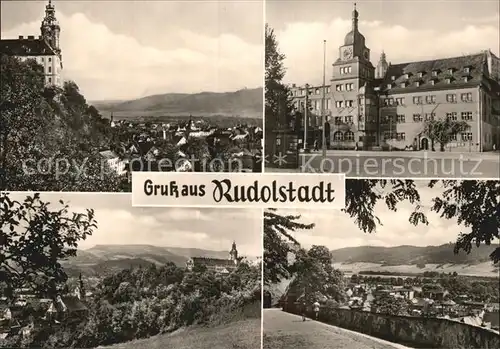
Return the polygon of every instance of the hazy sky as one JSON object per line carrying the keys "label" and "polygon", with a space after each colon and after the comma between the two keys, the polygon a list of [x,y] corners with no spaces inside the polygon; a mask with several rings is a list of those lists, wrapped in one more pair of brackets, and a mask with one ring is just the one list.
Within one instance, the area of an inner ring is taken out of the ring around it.
{"label": "hazy sky", "polygon": [[[87,240],[80,242],[79,248],[89,248],[99,244],[147,244],[157,246],[162,246],[207,249],[217,251],[229,251],[233,240],[237,243],[238,250],[241,255],[254,257],[262,255],[262,211],[258,209],[220,209],[172,208],[132,208],[130,194],[41,193],[42,201],[49,201],[56,210],[61,206],[57,203],[61,199],[69,204],[70,212],[85,213],[86,208],[94,208],[99,228]],[[27,194],[23,193],[11,193],[16,200],[24,200]]]}
{"label": "hazy sky", "polygon": [[[263,86],[263,53],[264,9],[263,0],[175,1],[81,1],[55,0],[56,15],[61,27],[61,45],[64,67],[64,78],[75,80],[88,100],[115,99],[125,99],[160,93],[178,92],[227,91]],[[1,38],[16,38],[20,35],[40,35],[40,24],[44,14],[46,1],[1,1]]]}
{"label": "hazy sky", "polygon": [[[499,0],[446,1],[424,0],[417,1],[403,0],[368,1],[357,1],[357,9],[359,13],[359,29],[366,39],[366,44],[371,51],[371,62],[376,66],[383,49],[389,62],[398,63],[420,60],[458,56],[468,53],[473,53],[489,49],[498,56],[500,49]],[[327,40],[326,58],[327,80],[331,73],[331,65],[338,57],[339,46],[343,45],[345,35],[352,29],[351,19],[354,1],[274,0],[266,0],[266,21],[275,30],[279,44],[280,51],[286,55],[287,74],[285,80],[289,83],[303,84],[308,83],[321,84],[323,72],[323,40]]]}
{"label": "hazy sky", "polygon": [[428,181],[417,181],[423,209],[429,221],[429,225],[420,224],[416,226],[409,223],[409,218],[413,209],[412,205],[406,202],[398,204],[396,212],[390,211],[383,201],[376,204],[375,213],[380,219],[383,225],[378,227],[375,233],[370,234],[362,232],[346,212],[327,210],[279,210],[283,213],[302,214],[300,222],[317,224],[312,230],[296,231],[293,236],[308,249],[312,245],[324,245],[331,249],[338,249],[346,247],[365,246],[392,246],[409,245],[420,246],[439,245],[451,242],[455,242],[460,232],[470,232],[465,227],[457,225],[456,220],[441,219],[436,213],[429,211],[434,197],[439,197],[443,191],[442,184],[438,183],[433,189],[427,187]]}

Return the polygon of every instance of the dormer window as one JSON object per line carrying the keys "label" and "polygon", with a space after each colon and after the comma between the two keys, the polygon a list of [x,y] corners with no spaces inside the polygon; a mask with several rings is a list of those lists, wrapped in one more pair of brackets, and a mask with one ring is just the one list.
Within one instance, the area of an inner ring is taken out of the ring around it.
{"label": "dormer window", "polygon": [[470,74],[470,67],[465,67],[464,69],[464,73],[468,74],[469,72]]}
{"label": "dormer window", "polygon": [[404,77],[407,81],[411,76],[413,74],[409,73],[405,73],[404,76]]}
{"label": "dormer window", "polygon": [[425,73],[424,71],[419,71],[417,74],[418,78],[422,78]]}
{"label": "dormer window", "polygon": [[422,81],[419,80],[415,82],[416,86],[419,87],[422,85]]}
{"label": "dormer window", "polygon": [[392,88],[392,84],[390,83],[391,84],[387,84],[387,89],[391,89]]}
{"label": "dormer window", "polygon": [[431,80],[430,81],[431,85],[435,85],[435,80],[433,79]]}
{"label": "dormer window", "polygon": [[453,81],[453,78],[449,77],[445,79],[445,81],[448,85],[449,84]]}
{"label": "dormer window", "polygon": [[465,76],[464,79],[465,82],[469,82],[472,78],[471,76]]}
{"label": "dormer window", "polygon": [[437,77],[440,72],[438,69],[436,69],[432,71],[432,75],[433,77]]}
{"label": "dormer window", "polygon": [[395,81],[396,77],[395,76],[391,76],[391,81]]}
{"label": "dormer window", "polygon": [[401,83],[400,86],[401,88],[405,88],[407,85],[407,83],[405,82]]}
{"label": "dormer window", "polygon": [[449,68],[448,70],[448,74],[451,75],[453,75],[455,71],[455,68]]}

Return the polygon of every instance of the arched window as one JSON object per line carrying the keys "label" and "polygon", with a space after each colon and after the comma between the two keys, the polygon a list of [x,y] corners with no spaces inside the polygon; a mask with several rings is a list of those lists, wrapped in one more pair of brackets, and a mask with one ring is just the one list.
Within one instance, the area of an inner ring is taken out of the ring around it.
{"label": "arched window", "polygon": [[342,141],[343,139],[343,133],[339,131],[338,131],[334,133],[334,140],[337,141]]}
{"label": "arched window", "polygon": [[351,131],[347,131],[344,136],[344,139],[347,141],[353,141],[354,139],[354,133]]}

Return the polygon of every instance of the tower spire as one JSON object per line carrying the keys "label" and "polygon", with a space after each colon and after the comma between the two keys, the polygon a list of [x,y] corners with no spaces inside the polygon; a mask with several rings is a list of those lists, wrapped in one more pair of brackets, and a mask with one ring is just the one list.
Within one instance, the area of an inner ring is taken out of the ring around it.
{"label": "tower spire", "polygon": [[356,3],[354,3],[354,8],[352,14],[352,29],[353,31],[357,31],[358,29],[358,20],[359,14],[356,8]]}

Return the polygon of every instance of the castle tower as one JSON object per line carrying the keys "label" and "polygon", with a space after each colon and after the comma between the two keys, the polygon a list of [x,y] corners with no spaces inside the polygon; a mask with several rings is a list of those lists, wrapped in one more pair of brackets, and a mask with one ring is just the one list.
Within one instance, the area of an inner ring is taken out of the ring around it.
{"label": "castle tower", "polygon": [[230,253],[230,259],[236,264],[238,261],[238,252],[237,250],[235,241],[233,241],[232,247]]}
{"label": "castle tower", "polygon": [[378,79],[380,79],[384,77],[388,69],[389,65],[386,59],[386,55],[384,51],[383,50],[376,68],[376,72],[375,77]]}
{"label": "castle tower", "polygon": [[55,16],[55,8],[53,4],[52,5],[52,0],[49,0],[48,4],[46,5],[45,16],[41,24],[41,35],[58,54],[62,53],[61,52],[59,44],[60,28],[59,24]]}

